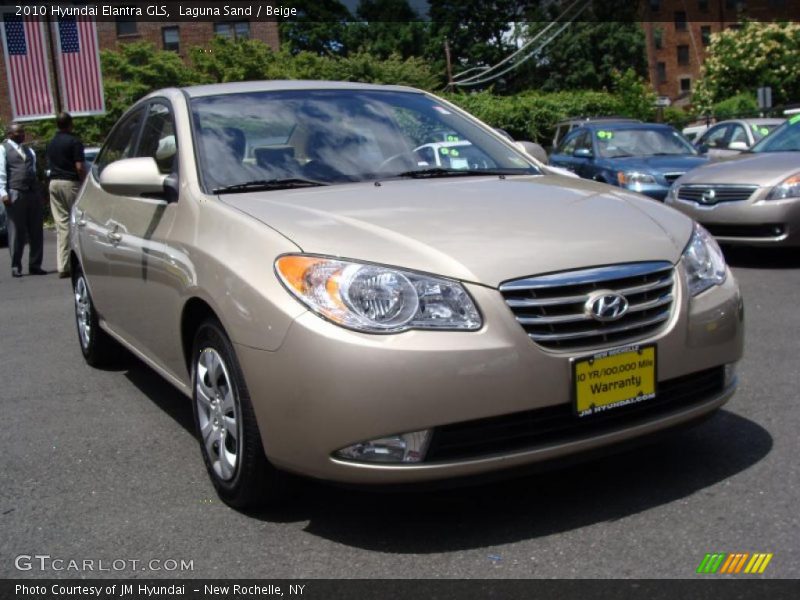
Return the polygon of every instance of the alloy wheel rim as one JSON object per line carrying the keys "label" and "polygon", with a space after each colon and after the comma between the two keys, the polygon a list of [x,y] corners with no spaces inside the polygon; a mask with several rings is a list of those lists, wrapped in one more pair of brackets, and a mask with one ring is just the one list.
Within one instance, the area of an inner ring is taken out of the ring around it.
{"label": "alloy wheel rim", "polygon": [[76,281],[74,294],[75,300],[76,320],[81,344],[84,349],[88,348],[91,338],[92,331],[91,324],[91,305],[87,286],[84,278],[81,275]]}
{"label": "alloy wheel rim", "polygon": [[241,438],[239,411],[234,391],[226,364],[218,352],[212,348],[206,348],[201,351],[197,360],[195,393],[200,431],[204,448],[217,477],[224,481],[229,481],[235,476],[240,454]]}

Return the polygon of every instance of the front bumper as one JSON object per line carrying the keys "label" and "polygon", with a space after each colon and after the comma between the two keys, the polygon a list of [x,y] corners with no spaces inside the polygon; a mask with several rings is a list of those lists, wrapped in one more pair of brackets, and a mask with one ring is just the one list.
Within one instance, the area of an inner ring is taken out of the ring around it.
{"label": "front bumper", "polygon": [[[345,330],[307,312],[294,321],[282,346],[273,353],[238,345],[236,349],[252,399],[267,456],[278,468],[322,479],[359,484],[409,483],[475,475],[563,457],[636,438],[704,416],[727,402],[734,390],[733,384],[692,405],[680,407],[615,428],[591,431],[565,439],[552,439],[510,451],[458,459],[397,465],[351,462],[334,458],[334,452],[351,444],[390,435],[545,408],[569,406],[571,394],[571,357],[593,354],[545,350],[533,343],[516,322],[498,290],[472,285],[467,286],[484,314],[484,327],[476,333],[413,331],[395,335],[367,335]],[[730,274],[725,283],[689,300],[683,290],[683,272],[678,266],[675,309],[669,322],[656,334],[639,342],[658,344],[657,379],[662,382],[740,360],[743,340],[742,305],[738,287]]]}
{"label": "front bumper", "polygon": [[768,193],[768,189],[760,189],[748,200],[732,202],[724,202],[708,206],[668,196],[665,203],[684,213],[700,223],[709,230],[720,243],[760,246],[800,246],[800,198],[780,200],[764,200],[763,197]]}

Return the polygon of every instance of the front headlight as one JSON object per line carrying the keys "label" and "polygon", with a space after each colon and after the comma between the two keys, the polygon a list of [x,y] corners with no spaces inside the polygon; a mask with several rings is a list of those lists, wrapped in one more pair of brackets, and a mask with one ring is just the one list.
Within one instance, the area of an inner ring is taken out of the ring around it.
{"label": "front headlight", "polygon": [[800,173],[798,173],[789,177],[772,189],[766,197],[766,200],[772,200],[792,198],[796,198],[800,197]]}
{"label": "front headlight", "polygon": [[627,172],[621,171],[617,173],[617,179],[620,186],[625,187],[634,186],[642,184],[656,183],[654,176],[646,173],[638,172]]}
{"label": "front headlight", "polygon": [[483,323],[476,306],[461,284],[454,281],[388,267],[305,255],[285,255],[276,260],[275,269],[286,288],[313,311],[344,327],[371,333],[395,333],[413,329],[478,330]]}
{"label": "front headlight", "polygon": [[726,277],[726,265],[723,253],[716,241],[707,230],[695,222],[693,234],[683,254],[682,259],[684,263],[687,279],[687,284],[690,295],[694,296],[713,286],[722,284]]}

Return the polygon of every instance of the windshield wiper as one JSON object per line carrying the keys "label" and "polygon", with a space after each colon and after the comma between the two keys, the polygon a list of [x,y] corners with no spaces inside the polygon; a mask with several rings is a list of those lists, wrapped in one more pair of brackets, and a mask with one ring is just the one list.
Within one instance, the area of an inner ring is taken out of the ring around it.
{"label": "windshield wiper", "polygon": [[213,193],[222,193],[224,192],[233,193],[255,191],[266,191],[307,187],[324,186],[329,184],[302,178],[284,178],[286,179],[257,180],[225,186],[219,187],[212,190]]}
{"label": "windshield wiper", "polygon": [[452,169],[437,167],[431,168],[405,171],[392,176],[395,177],[426,178],[457,176],[494,176],[536,174],[528,172],[519,172],[512,170],[490,170],[468,169]]}

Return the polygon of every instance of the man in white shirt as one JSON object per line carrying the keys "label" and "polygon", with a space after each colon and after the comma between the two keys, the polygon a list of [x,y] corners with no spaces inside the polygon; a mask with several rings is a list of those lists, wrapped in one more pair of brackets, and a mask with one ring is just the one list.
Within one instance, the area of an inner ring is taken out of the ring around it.
{"label": "man in white shirt", "polygon": [[0,198],[8,215],[8,245],[11,256],[13,277],[22,277],[22,257],[25,244],[29,243],[29,274],[34,275],[43,275],[47,273],[41,266],[43,255],[43,225],[42,194],[36,174],[36,155],[31,149],[22,146],[25,139],[25,130],[21,124],[13,123],[8,129],[8,138],[0,146]]}

